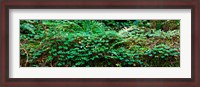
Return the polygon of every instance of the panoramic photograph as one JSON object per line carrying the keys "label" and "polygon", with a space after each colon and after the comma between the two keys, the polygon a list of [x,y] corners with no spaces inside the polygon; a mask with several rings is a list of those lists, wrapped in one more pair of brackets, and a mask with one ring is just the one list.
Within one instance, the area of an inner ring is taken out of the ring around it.
{"label": "panoramic photograph", "polygon": [[180,20],[20,20],[20,67],[180,67]]}

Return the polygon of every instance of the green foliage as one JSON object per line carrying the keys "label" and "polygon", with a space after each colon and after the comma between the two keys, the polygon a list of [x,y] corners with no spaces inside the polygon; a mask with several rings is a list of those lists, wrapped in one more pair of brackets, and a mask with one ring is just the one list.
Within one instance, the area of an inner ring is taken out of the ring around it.
{"label": "green foliage", "polygon": [[122,29],[122,28],[131,26],[135,24],[135,21],[127,20],[102,20],[101,22],[105,24],[107,26],[108,26],[113,29],[117,31]]}
{"label": "green foliage", "polygon": [[146,58],[148,55],[148,59],[143,60],[147,63],[147,62],[149,63],[145,65],[147,66],[154,66],[158,67],[165,66],[177,66],[179,63],[176,61],[179,60],[179,54],[180,56],[179,48],[170,48],[169,46],[162,44],[160,44],[156,46],[152,49],[150,50],[147,50],[145,53]]}
{"label": "green foliage", "polygon": [[[82,20],[21,20],[20,23],[20,61],[21,66],[30,67],[171,67],[175,67],[180,66],[180,45],[180,29],[174,29],[164,30],[160,29],[160,25],[156,26],[156,28],[152,28],[154,21],[144,20]],[[170,21],[166,21],[163,20],[158,22],[162,24]],[[176,26],[180,25],[180,23],[176,21]]]}

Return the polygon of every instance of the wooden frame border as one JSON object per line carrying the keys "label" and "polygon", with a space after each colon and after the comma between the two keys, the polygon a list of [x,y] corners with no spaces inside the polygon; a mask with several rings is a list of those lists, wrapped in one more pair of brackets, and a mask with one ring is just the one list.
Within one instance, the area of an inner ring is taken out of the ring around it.
{"label": "wooden frame border", "polygon": [[[17,86],[34,87],[55,86],[55,87],[59,86],[74,86],[78,87],[83,86],[89,86],[93,87],[108,86],[129,87],[129,86],[140,87],[177,87],[181,86],[186,87],[200,87],[200,78],[199,74],[200,72],[198,68],[200,68],[200,64],[198,63],[199,59],[199,17],[200,13],[199,8],[199,1],[197,0],[178,0],[170,1],[172,0],[166,1],[168,0],[158,1],[154,0],[148,1],[144,0],[140,1],[132,0],[124,0],[126,1],[120,0],[115,1],[111,0],[105,1],[106,0],[96,1],[97,0],[93,1],[88,0],[84,1],[77,0],[73,1],[57,1],[59,2],[51,1],[46,2],[42,1],[20,1],[22,0],[16,1],[11,1],[2,1],[1,4],[1,38],[1,56],[0,54],[1,62],[1,84],[0,86],[10,87]],[[123,78],[117,79],[105,78],[101,79],[97,78],[91,78],[85,79],[81,78],[73,79],[60,79],[62,78],[50,79],[44,78],[40,79],[36,79],[30,78],[24,79],[12,78],[12,79],[8,77],[9,69],[9,63],[8,65],[9,57],[9,22],[9,9],[20,9],[18,8],[25,9],[39,9],[44,8],[49,9],[53,8],[60,9],[78,9],[76,8],[82,9],[86,8],[93,9],[106,9],[110,8],[117,9],[117,8],[124,9],[167,9],[192,9],[192,43],[192,78],[190,79],[164,79],[160,78],[156,79],[147,78],[135,79],[129,79]]]}

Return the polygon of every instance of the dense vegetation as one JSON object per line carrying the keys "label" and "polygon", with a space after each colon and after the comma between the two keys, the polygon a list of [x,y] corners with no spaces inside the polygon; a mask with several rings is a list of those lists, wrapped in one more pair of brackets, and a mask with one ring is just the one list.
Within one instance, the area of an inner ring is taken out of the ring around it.
{"label": "dense vegetation", "polygon": [[180,67],[180,20],[20,20],[20,66],[25,67]]}

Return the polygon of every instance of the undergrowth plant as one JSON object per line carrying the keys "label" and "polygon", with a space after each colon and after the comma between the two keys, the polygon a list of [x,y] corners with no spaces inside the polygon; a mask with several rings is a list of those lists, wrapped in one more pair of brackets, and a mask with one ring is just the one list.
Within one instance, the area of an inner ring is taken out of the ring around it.
{"label": "undergrowth plant", "polygon": [[[159,21],[147,20],[20,20],[20,65],[23,67],[180,67],[180,30],[178,26],[180,25],[180,20],[163,20]],[[161,26],[166,26],[168,25],[177,26],[166,30],[161,28]],[[157,26],[154,24],[158,22]],[[168,22],[172,23],[174,24],[168,24]]]}

